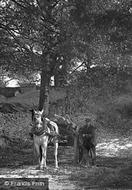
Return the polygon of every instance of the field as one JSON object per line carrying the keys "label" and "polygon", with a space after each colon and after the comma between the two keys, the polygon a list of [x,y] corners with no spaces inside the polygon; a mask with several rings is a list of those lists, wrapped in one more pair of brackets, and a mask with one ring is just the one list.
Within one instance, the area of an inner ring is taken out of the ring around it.
{"label": "field", "polygon": [[[131,123],[131,119],[127,117],[127,123],[124,127],[115,129],[111,123],[111,127],[106,128],[104,123],[104,127],[98,124],[97,137],[98,135],[97,142],[98,140],[97,149],[97,161],[96,166],[90,167],[92,166],[87,167],[73,164],[73,146],[59,146],[59,168],[56,170],[54,167],[53,146],[49,146],[48,153],[47,163],[48,167],[44,171],[36,169],[38,164],[34,157],[32,147],[33,143],[28,134],[30,130],[31,118],[31,114],[29,110],[32,106],[32,102],[36,101],[36,97],[31,92],[14,98],[8,99],[7,101],[1,102],[0,107],[0,132],[1,136],[0,141],[1,152],[0,157],[0,177],[2,178],[6,177],[11,178],[41,178],[48,177],[50,190],[63,190],[102,189],[132,189],[132,139],[131,128],[129,127]],[[104,112],[100,112],[100,117],[105,117],[107,122],[109,121],[107,117],[113,114],[118,114],[113,108],[113,104],[117,108],[115,105],[119,104],[124,105],[130,105],[130,96],[120,96],[117,101],[116,97],[113,102],[112,106],[107,109],[107,116],[103,116]],[[75,114],[72,120],[76,121],[80,126],[84,121],[84,119],[88,114],[83,115]],[[3,129],[7,138],[4,138],[2,135]],[[116,125],[120,125],[119,124],[116,119],[114,122],[117,122]],[[122,121],[126,124],[126,118]],[[18,187],[13,187],[14,189],[18,189]],[[27,187],[27,189],[33,189],[28,187]],[[121,106],[119,107],[121,111]],[[120,118],[117,119],[120,121]],[[113,110],[111,113],[111,109]]]}

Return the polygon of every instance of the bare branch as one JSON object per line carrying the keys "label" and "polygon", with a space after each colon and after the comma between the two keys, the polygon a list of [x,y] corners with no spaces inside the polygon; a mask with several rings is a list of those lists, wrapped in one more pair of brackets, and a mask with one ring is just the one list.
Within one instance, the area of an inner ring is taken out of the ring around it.
{"label": "bare branch", "polygon": [[19,3],[15,0],[10,0],[12,1],[19,6],[25,9],[28,9],[20,3]]}
{"label": "bare branch", "polygon": [[78,69],[86,63],[84,62],[83,62],[73,70],[70,74],[71,75]]}
{"label": "bare branch", "polygon": [[59,0],[55,2],[52,6],[53,9],[60,1],[61,0]]}
{"label": "bare branch", "polygon": [[10,28],[6,26],[5,26],[2,24],[0,24],[1,29],[2,28],[10,34],[13,38],[19,45],[22,51],[23,51],[23,49],[27,50],[30,54],[33,54],[33,52],[28,49],[25,45],[25,43],[24,45],[16,35],[15,37],[15,35],[12,31],[11,29],[10,31]]}

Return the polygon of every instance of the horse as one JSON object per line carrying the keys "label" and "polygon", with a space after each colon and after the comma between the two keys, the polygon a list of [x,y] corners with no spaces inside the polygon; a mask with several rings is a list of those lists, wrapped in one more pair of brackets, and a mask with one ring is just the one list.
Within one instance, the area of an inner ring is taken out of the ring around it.
{"label": "horse", "polygon": [[32,129],[33,139],[35,151],[39,160],[39,165],[40,169],[42,169],[46,168],[46,163],[47,153],[48,143],[51,142],[53,143],[55,148],[54,149],[55,163],[55,167],[58,168],[58,157],[57,159],[58,153],[58,139],[59,133],[57,124],[49,119],[45,117],[43,117],[43,109],[42,111],[34,110],[33,108],[32,113],[32,121],[33,125]]}

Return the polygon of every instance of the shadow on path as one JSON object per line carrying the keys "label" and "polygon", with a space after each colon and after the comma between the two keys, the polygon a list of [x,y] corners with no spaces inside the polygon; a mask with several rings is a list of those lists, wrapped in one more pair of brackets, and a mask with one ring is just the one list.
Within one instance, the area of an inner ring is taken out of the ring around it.
{"label": "shadow on path", "polygon": [[49,179],[50,190],[54,189],[55,190],[69,190],[76,189],[74,190],[91,189],[131,189],[132,185],[132,159],[131,155],[132,151],[132,144],[130,140],[123,139],[117,140],[111,140],[98,144],[97,149],[97,166],[93,167],[89,167],[75,166],[72,164],[73,154],[73,147],[60,147],[59,150],[59,169],[56,170],[54,167],[53,147],[50,147],[48,151],[48,161],[47,163],[48,167],[43,171],[36,169],[36,163],[33,162],[33,153],[31,149],[26,150],[22,150],[11,148],[6,149],[1,151],[0,160],[0,177],[8,177],[21,178],[19,177],[27,178],[34,177],[32,178],[38,177],[42,177],[42,178],[47,176]]}

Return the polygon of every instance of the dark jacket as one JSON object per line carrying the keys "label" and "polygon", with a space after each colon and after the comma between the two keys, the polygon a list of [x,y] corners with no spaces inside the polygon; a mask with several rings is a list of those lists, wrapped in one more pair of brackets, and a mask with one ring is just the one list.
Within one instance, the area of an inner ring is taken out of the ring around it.
{"label": "dark jacket", "polygon": [[95,147],[96,145],[96,128],[91,124],[87,125],[84,125],[79,131],[79,138],[81,143],[85,148],[90,149],[91,147]]}

